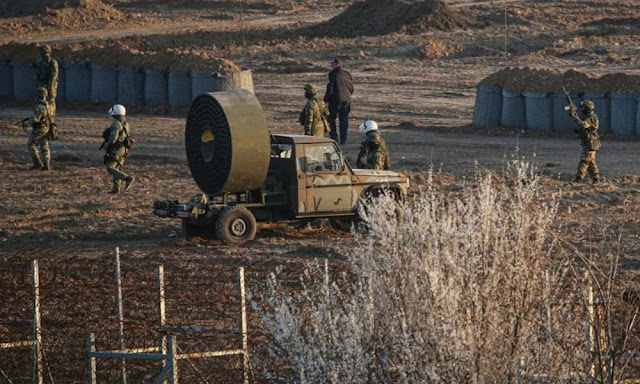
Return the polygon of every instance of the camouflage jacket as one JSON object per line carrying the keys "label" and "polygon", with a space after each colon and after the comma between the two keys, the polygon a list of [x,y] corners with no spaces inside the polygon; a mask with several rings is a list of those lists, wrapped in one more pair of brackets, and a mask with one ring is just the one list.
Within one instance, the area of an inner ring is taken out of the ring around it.
{"label": "camouflage jacket", "polygon": [[52,87],[57,86],[59,69],[57,61],[54,58],[49,61],[40,60],[37,65],[37,73],[36,77],[39,86],[47,88],[49,91]]}
{"label": "camouflage jacket", "polygon": [[383,170],[385,166],[385,156],[383,152],[380,147],[375,149],[371,149],[368,151],[367,160],[364,168],[366,169]]}
{"label": "camouflage jacket", "polygon": [[126,120],[121,121],[114,119],[110,127],[110,133],[109,138],[106,143],[108,152],[112,149],[116,150],[123,146],[123,142],[125,138],[131,134],[131,129],[129,123],[125,121]]}
{"label": "camouflage jacket", "polygon": [[304,127],[305,134],[322,137],[328,132],[328,123],[326,119],[328,115],[328,109],[325,103],[317,97],[312,98],[307,100],[307,102],[301,113],[300,122]]}
{"label": "camouflage jacket", "polygon": [[361,144],[359,153],[356,160],[356,168],[361,168],[359,169],[367,168],[367,161],[368,163],[370,149],[369,148],[369,141],[373,136],[371,135],[378,135],[381,141],[379,147],[382,152],[384,156],[384,165],[382,169],[387,170],[391,170],[391,162],[386,141],[381,136],[378,132],[367,133],[366,139]]}
{"label": "camouflage jacket", "polygon": [[33,114],[30,118],[30,123],[32,126],[34,131],[48,131],[51,123],[54,123],[51,119],[52,114],[50,108],[49,104],[44,100],[40,100],[36,103]]}
{"label": "camouflage jacket", "polygon": [[581,140],[581,144],[585,147],[589,147],[589,141],[595,138],[598,138],[599,120],[594,111],[585,116],[584,121],[577,116],[573,117],[578,126],[577,132]]}

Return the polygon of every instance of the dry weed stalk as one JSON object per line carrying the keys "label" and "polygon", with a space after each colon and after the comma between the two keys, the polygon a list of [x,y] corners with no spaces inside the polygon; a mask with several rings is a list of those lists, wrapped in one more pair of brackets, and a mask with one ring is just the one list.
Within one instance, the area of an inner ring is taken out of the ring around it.
{"label": "dry weed stalk", "polygon": [[276,272],[270,278],[268,291],[263,297],[263,319],[274,335],[277,343],[271,351],[284,365],[291,364],[296,372],[303,372],[307,383],[511,383],[535,380],[593,382],[589,375],[591,358],[587,343],[585,285],[571,285],[571,276],[576,267],[574,261],[558,254],[559,245],[549,231],[558,207],[558,196],[545,194],[531,164],[514,160],[502,176],[480,171],[456,193],[442,194],[429,186],[413,200],[396,209],[391,196],[381,196],[367,211],[368,231],[358,237],[358,245],[351,255],[351,276],[343,274],[329,283],[321,279],[320,266],[309,265],[300,292],[292,292],[282,285]]}

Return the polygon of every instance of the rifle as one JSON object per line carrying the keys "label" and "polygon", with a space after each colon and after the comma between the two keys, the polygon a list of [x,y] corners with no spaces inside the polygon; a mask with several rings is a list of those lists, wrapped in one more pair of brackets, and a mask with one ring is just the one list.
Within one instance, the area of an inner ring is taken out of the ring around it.
{"label": "rifle", "polygon": [[29,118],[24,118],[17,123],[22,126],[23,130],[27,133],[28,133],[27,122],[31,119]]}
{"label": "rifle", "polygon": [[570,111],[571,115],[577,115],[577,108],[570,96],[566,90],[564,86],[562,88],[568,103],[568,105],[564,107],[564,110],[569,111]]}

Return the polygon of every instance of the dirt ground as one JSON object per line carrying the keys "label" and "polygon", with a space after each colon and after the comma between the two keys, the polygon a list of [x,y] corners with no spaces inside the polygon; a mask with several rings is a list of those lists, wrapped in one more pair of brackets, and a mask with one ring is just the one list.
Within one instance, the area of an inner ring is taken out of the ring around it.
{"label": "dirt ground", "polygon": [[[597,161],[606,183],[598,187],[570,185],[581,150],[577,137],[525,132],[507,129],[476,130],[471,127],[476,85],[486,76],[505,67],[526,66],[578,70],[593,75],[621,72],[640,75],[640,6],[633,0],[575,0],[524,2],[448,1],[449,8],[467,19],[467,27],[445,31],[437,29],[400,30],[383,35],[347,37],[318,35],[313,29],[347,8],[348,1],[242,1],[226,0],[176,1],[146,0],[114,0],[108,3],[123,17],[118,22],[84,23],[80,19],[33,25],[34,15],[0,19],[0,41],[90,44],[95,40],[116,40],[135,49],[154,51],[182,48],[226,58],[254,70],[255,93],[264,108],[272,133],[301,133],[296,117],[304,102],[303,85],[311,81],[323,89],[331,56],[343,57],[356,82],[348,144],[343,149],[353,164],[361,137],[356,127],[366,118],[378,121],[390,148],[394,169],[410,174],[414,190],[425,183],[427,169],[434,167],[436,183],[445,193],[479,167],[499,173],[514,156],[534,161],[550,193],[560,193],[561,209],[555,225],[583,250],[596,250],[620,232],[627,265],[636,268],[640,257],[640,174],[638,138],[620,138],[605,133]],[[183,139],[186,112],[132,108],[129,116],[137,141],[124,169],[137,177],[133,190],[118,196],[107,195],[111,181],[102,164],[101,132],[109,123],[106,105],[59,105],[56,119],[62,139],[52,145],[52,172],[28,171],[27,135],[14,122],[29,115],[30,105],[0,100],[0,320],[29,315],[28,260],[41,259],[44,343],[49,374],[59,383],[86,382],[86,332],[95,331],[102,346],[115,347],[116,333],[112,253],[117,245],[122,250],[125,298],[125,329],[131,343],[150,343],[155,336],[154,270],[161,262],[168,271],[170,323],[233,327],[236,301],[233,284],[235,266],[246,266],[248,290],[257,289],[275,265],[286,265],[293,277],[305,261],[329,257],[335,269],[342,269],[354,245],[354,235],[334,231],[323,222],[314,222],[310,228],[287,226],[262,230],[254,241],[234,248],[212,240],[182,238],[178,221],[155,218],[150,211],[154,199],[187,198],[199,192],[185,162]],[[185,363],[181,373],[193,383],[205,379],[237,383],[239,360],[221,359]],[[16,382],[29,382],[30,363],[28,350],[0,351],[0,369]],[[264,336],[258,316],[249,311],[250,349],[256,355],[265,353]],[[0,343],[29,336],[28,327],[0,321]],[[157,366],[131,365],[132,382],[152,382]],[[233,339],[229,335],[185,342],[185,348],[231,344]],[[115,375],[118,366],[100,362],[100,370]],[[507,6],[506,57],[504,12]],[[261,382],[259,365],[253,375]]]}

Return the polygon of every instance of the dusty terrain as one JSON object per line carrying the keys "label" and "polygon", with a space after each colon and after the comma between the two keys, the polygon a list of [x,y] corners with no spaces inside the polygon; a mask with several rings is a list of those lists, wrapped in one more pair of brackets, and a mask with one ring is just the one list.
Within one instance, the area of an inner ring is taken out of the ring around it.
{"label": "dusty terrain", "polygon": [[[414,188],[424,184],[430,165],[436,171],[436,184],[445,193],[478,167],[501,172],[508,158],[521,155],[535,162],[550,193],[560,193],[561,209],[555,226],[583,250],[596,250],[620,232],[627,265],[637,268],[640,255],[640,189],[639,140],[605,135],[597,162],[607,183],[599,187],[569,185],[579,158],[580,145],[574,136],[545,135],[502,129],[479,131],[470,127],[477,83],[490,74],[507,66],[532,66],[566,70],[574,68],[593,76],[615,72],[640,75],[640,6],[633,0],[507,2],[506,54],[503,2],[449,1],[450,10],[466,20],[466,27],[446,30],[424,26],[377,33],[324,33],[331,20],[351,3],[344,1],[242,1],[215,0],[190,1],[112,0],[109,11],[118,21],[102,18],[66,19],[52,10],[43,15],[0,16],[0,42],[47,42],[61,48],[70,43],[82,48],[115,41],[137,51],[170,53],[177,49],[224,58],[254,70],[256,94],[266,112],[271,132],[300,133],[296,117],[304,102],[302,89],[305,83],[325,84],[329,57],[340,55],[356,79],[349,142],[344,148],[348,159],[354,161],[361,135],[356,128],[364,118],[378,121],[389,145],[395,169],[412,175]],[[0,100],[0,319],[29,316],[28,260],[41,259],[43,326],[48,374],[58,383],[86,382],[85,342],[87,331],[96,331],[100,345],[114,347],[117,332],[112,250],[118,245],[123,253],[126,331],[133,346],[152,344],[155,336],[154,267],[162,262],[168,272],[169,323],[232,327],[235,314],[234,267],[245,265],[249,290],[262,285],[266,273],[283,263],[293,276],[301,264],[313,258],[330,258],[336,269],[342,268],[354,243],[353,235],[335,232],[319,221],[310,228],[284,227],[261,231],[256,240],[242,247],[228,247],[214,240],[181,238],[179,222],[156,218],[150,213],[153,199],[186,198],[198,192],[188,172],[182,140],[186,112],[131,108],[130,118],[138,143],[124,168],[137,177],[133,190],[117,196],[107,195],[111,181],[102,164],[101,133],[109,122],[106,105],[58,105],[57,121],[62,140],[53,144],[53,172],[28,171],[27,135],[13,122],[29,115],[30,105]],[[239,362],[235,358],[184,363],[181,373],[184,382],[238,382]],[[0,369],[16,383],[29,382],[31,369],[28,350],[0,351]],[[259,319],[249,311],[250,346],[253,354],[265,354]],[[0,321],[0,343],[28,337],[29,327]],[[155,367],[131,363],[132,383],[152,382]],[[229,335],[184,343],[189,350],[231,343]],[[101,372],[116,375],[117,365],[100,362]],[[260,382],[262,369],[256,365],[253,375]]]}

